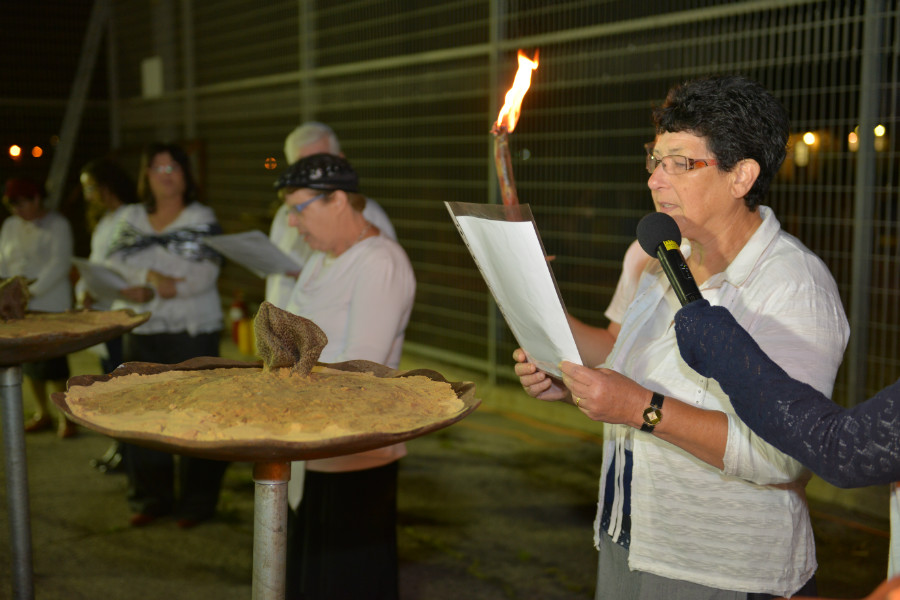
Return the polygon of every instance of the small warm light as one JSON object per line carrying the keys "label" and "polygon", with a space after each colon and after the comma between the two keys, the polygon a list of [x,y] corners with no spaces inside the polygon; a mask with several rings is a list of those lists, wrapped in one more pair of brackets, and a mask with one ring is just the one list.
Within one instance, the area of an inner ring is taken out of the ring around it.
{"label": "small warm light", "polygon": [[21,155],[21,147],[18,147],[20,146],[14,144],[14,145],[10,146],[9,151],[9,155],[13,158],[19,158]]}
{"label": "small warm light", "polygon": [[882,137],[886,134],[886,129],[883,125],[879,124],[874,129],[874,133],[876,137]]}
{"label": "small warm light", "polygon": [[267,170],[273,170],[277,168],[277,160],[273,157],[269,157],[265,159],[264,165]]}
{"label": "small warm light", "polygon": [[803,140],[806,145],[811,146],[816,143],[816,135],[812,132],[806,132],[803,136]]}
{"label": "small warm light", "polygon": [[39,146],[34,146],[31,153],[33,157],[38,158],[42,156],[43,154],[43,149]]}
{"label": "small warm light", "polygon": [[857,152],[859,145],[859,140],[858,135],[855,131],[848,134],[848,147],[851,152]]}

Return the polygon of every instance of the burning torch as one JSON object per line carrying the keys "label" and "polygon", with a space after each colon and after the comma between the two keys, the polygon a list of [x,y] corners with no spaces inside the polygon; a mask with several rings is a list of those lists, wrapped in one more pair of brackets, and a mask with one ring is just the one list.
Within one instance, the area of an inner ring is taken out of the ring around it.
{"label": "burning torch", "polygon": [[530,86],[532,71],[538,67],[538,54],[536,50],[533,60],[529,59],[520,49],[518,55],[518,70],[512,86],[505,95],[505,102],[491,131],[494,137],[494,157],[503,205],[508,206],[518,206],[518,200],[511,162],[508,140],[508,135],[514,130],[521,111],[521,105],[525,94]]}

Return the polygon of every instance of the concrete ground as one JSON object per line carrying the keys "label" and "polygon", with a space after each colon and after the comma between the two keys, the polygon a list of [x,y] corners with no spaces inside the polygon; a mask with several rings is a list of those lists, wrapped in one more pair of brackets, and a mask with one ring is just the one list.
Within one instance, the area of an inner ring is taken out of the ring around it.
{"label": "concrete ground", "polygon": [[[592,547],[591,535],[601,448],[592,426],[570,407],[537,403],[513,386],[488,386],[477,375],[406,355],[402,368],[428,366],[442,372],[450,380],[476,380],[483,406],[460,423],[408,443],[409,455],[400,462],[399,533],[401,598],[405,600],[584,599],[593,597],[596,555]],[[217,518],[190,530],[180,530],[169,520],[141,529],[129,528],[124,476],[100,474],[89,467],[89,460],[105,452],[109,439],[84,429],[76,438],[61,441],[51,432],[26,436],[36,600],[250,599],[252,572],[253,494],[250,463],[233,463],[227,473]],[[808,488],[818,547],[820,593],[831,598],[859,598],[871,591],[885,576],[888,541],[887,489],[838,490],[815,478]],[[5,485],[0,495],[0,599],[11,597],[9,526]],[[84,352],[69,356],[74,372],[97,372],[92,356]],[[32,401],[25,397],[25,415],[31,414]],[[223,354],[236,354],[226,343]]]}

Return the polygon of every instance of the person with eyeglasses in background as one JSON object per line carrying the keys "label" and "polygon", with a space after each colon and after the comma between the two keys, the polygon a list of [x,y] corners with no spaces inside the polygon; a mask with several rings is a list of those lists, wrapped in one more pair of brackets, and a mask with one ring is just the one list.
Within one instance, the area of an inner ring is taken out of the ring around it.
{"label": "person with eyeglasses in background", "polygon": [[[416,281],[410,261],[400,244],[384,235],[364,216],[366,197],[358,191],[358,175],[345,158],[323,152],[302,158],[281,174],[275,186],[289,213],[288,222],[313,250],[301,272],[285,310],[315,322],[329,340],[318,359],[323,363],[362,359],[397,369],[415,295]],[[307,462],[303,494],[295,513],[289,515],[286,583],[288,599],[323,600],[338,598],[365,598],[373,600],[396,600],[399,594],[396,519],[398,460],[407,454],[405,445],[401,443],[364,452]]]}
{"label": "person with eyeglasses in background", "polygon": [[[539,371],[520,348],[514,352],[515,370],[528,395],[544,400],[569,402],[593,421],[602,422],[604,445],[594,534],[599,553],[596,598],[606,600],[758,600],[798,594],[815,595],[815,546],[804,490],[811,474],[803,465],[758,437],[739,419],[719,383],[695,372],[680,358],[672,322],[681,303],[658,261],[641,257],[631,247],[609,310],[607,328],[594,327],[569,317],[584,366],[562,362],[562,380]],[[835,281],[823,262],[781,227],[772,210],[761,204],[786,154],[790,123],[782,105],[758,83],[741,75],[700,78],[673,87],[653,114],[656,136],[645,157],[654,209],[672,216],[679,229],[688,265],[704,298],[729,308],[737,319],[787,372],[829,396],[850,332]]]}
{"label": "person with eyeglasses in background", "polygon": [[[129,284],[113,303],[112,309],[130,308],[137,313],[151,312],[149,320],[124,335],[123,358],[126,362],[138,361],[167,364],[179,363],[195,357],[218,357],[223,315],[217,284],[222,258],[201,241],[205,237],[221,233],[214,211],[199,201],[199,193],[186,152],[176,144],[153,142],[145,148],[141,161],[137,191],[142,203],[123,206],[116,221],[106,260],[110,267],[121,274]],[[179,486],[175,486],[176,464],[173,454],[130,444],[122,444],[122,452],[128,478],[128,500],[133,513],[130,526],[145,526],[164,516],[173,515],[179,528],[190,528],[214,516],[227,462],[183,456],[176,461]]]}
{"label": "person with eyeglasses in background", "polygon": [[[307,121],[298,126],[287,135],[284,142],[284,153],[288,167],[306,156],[321,153],[344,157],[338,137],[330,126],[316,121]],[[302,267],[312,254],[313,250],[295,228],[289,224],[290,206],[280,201],[271,225],[269,235],[269,240]],[[298,272],[268,275],[266,279],[265,300],[282,309],[286,308],[299,274]],[[397,237],[390,219],[382,207],[372,199],[367,196],[362,215],[379,230],[380,234],[396,241]],[[296,509],[301,499],[304,479],[304,461],[292,461],[291,466],[291,475],[288,485],[288,497],[291,508]]]}
{"label": "person with eyeglasses in background", "polygon": [[[0,227],[0,277],[24,276],[29,282],[28,311],[63,312],[73,307],[72,286],[69,276],[74,245],[71,226],[64,216],[45,206],[43,189],[35,182],[26,178],[11,178],[5,182],[3,202],[11,214]],[[37,411],[25,425],[25,432],[30,433],[53,429],[53,420],[49,406],[51,393],[64,390],[70,374],[67,357],[64,356],[22,365],[22,373],[37,405]],[[77,426],[60,413],[58,417],[57,433],[60,438],[67,439],[77,434]]]}
{"label": "person with eyeglasses in background", "polygon": [[[326,124],[314,121],[308,121],[298,126],[289,133],[284,142],[284,153],[288,167],[300,159],[318,153],[326,153],[344,157],[338,137],[331,127]],[[280,249],[293,258],[296,263],[302,266],[313,251],[295,229],[288,224],[289,211],[285,203],[280,203],[270,226],[269,239]],[[265,299],[280,309],[285,308],[298,276],[300,272],[295,272],[267,276]],[[383,235],[395,241],[397,237],[390,219],[382,207],[375,201],[367,197],[363,214]],[[292,481],[296,480],[292,473]]]}

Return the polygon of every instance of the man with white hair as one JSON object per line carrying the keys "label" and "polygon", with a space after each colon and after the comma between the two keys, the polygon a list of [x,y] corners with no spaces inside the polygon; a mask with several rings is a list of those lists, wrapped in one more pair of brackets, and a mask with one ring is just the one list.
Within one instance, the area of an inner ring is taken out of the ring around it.
{"label": "man with white hair", "polygon": [[[337,136],[329,126],[319,122],[309,121],[295,128],[285,139],[284,152],[289,166],[304,157],[319,153],[326,153],[343,156]],[[288,208],[283,203],[276,213],[271,226],[269,237],[273,243],[302,266],[312,251],[294,227],[288,227]],[[297,279],[297,273],[267,276],[265,299],[284,310]],[[366,198],[366,205],[362,215],[371,223],[380,230],[381,234],[396,241],[396,234],[388,216],[380,205],[370,198]]]}

